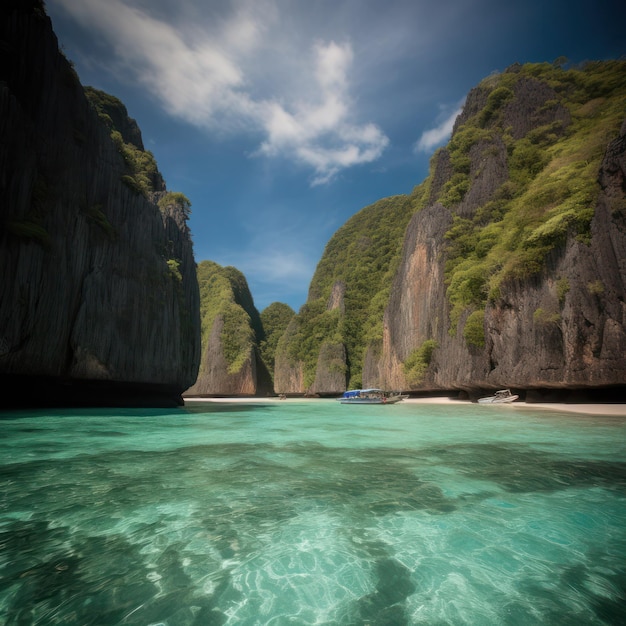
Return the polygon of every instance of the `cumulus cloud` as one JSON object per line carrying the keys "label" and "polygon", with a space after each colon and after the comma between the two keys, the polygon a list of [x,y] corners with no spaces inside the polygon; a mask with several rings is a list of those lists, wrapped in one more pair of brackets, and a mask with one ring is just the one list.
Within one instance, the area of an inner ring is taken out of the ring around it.
{"label": "cumulus cloud", "polygon": [[[358,122],[358,112],[350,94],[349,74],[355,59],[350,43],[290,41],[288,37],[282,37],[279,20],[271,2],[261,4],[244,1],[230,7],[230,13],[220,16],[219,27],[208,25],[204,28],[186,21],[176,24],[130,4],[131,0],[57,0],[75,19],[107,41],[114,53],[111,69],[141,83],[168,113],[199,127],[221,132],[253,132],[264,137],[254,155],[289,158],[313,169],[313,184],[327,183],[343,169],[378,159],[388,144],[386,135],[373,122]],[[267,71],[268,66],[283,80],[278,80]]]}
{"label": "cumulus cloud", "polygon": [[428,152],[446,142],[449,138],[452,132],[454,124],[463,107],[463,103],[460,103],[450,115],[446,117],[435,127],[424,132],[414,146],[415,152]]}
{"label": "cumulus cloud", "polygon": [[266,155],[290,154],[315,170],[314,185],[328,182],[343,168],[376,160],[388,144],[388,139],[377,126],[371,123],[359,125],[350,122],[353,108],[348,93],[348,71],[354,57],[350,45],[332,42],[325,44],[318,42],[314,49],[314,73],[317,87],[315,99],[294,102],[289,108],[277,102],[268,102],[260,106],[263,125],[267,133],[267,138],[261,146],[259,152]]}

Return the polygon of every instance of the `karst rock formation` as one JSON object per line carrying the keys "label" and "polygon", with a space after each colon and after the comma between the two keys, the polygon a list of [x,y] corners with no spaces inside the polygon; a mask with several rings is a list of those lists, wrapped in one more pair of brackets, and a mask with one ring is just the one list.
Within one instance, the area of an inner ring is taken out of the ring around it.
{"label": "karst rock formation", "polygon": [[188,208],[168,192],[156,167],[141,181],[129,160],[129,154],[145,155],[139,130],[123,108],[117,107],[117,135],[111,136],[116,120],[107,125],[88,99],[72,66],[58,48],[58,43],[41,1],[7,0],[0,8],[0,213],[0,373],[3,403],[66,404],[172,404],[181,401],[181,393],[195,381],[200,359],[199,297],[191,240],[186,221]]}
{"label": "karst rock formation", "polygon": [[[381,268],[368,259],[390,244],[374,237],[396,218],[385,218],[384,206],[372,205],[350,220],[331,240],[315,274],[307,303],[293,320],[276,354],[276,392],[335,394],[347,387],[381,387],[422,393],[456,391],[471,395],[508,386],[536,399],[573,390],[623,390],[626,383],[626,123],[624,116],[626,63],[617,61],[592,63],[568,70],[553,64],[516,65],[501,74],[489,77],[469,93],[462,112],[457,120],[449,144],[434,154],[428,179],[402,200],[410,206],[407,227],[397,242],[398,255]],[[376,284],[365,302],[359,302],[357,292],[369,288],[363,277]],[[318,330],[318,344],[304,342]],[[341,257],[341,248],[355,251],[351,256]]]}

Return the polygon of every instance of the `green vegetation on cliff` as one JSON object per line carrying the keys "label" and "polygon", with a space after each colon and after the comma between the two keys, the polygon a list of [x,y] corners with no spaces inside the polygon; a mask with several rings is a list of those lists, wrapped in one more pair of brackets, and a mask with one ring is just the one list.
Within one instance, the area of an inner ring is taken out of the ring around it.
{"label": "green vegetation on cliff", "polygon": [[291,307],[286,304],[279,302],[273,302],[261,312],[261,320],[265,337],[259,344],[261,356],[271,375],[273,377],[275,361],[275,354],[279,340],[286,330],[295,313]]}
{"label": "green vegetation on cliff", "polygon": [[[240,271],[233,267],[223,267],[211,261],[202,261],[197,268],[197,272],[200,291],[201,342],[204,352],[209,342],[209,337],[217,316],[221,317],[223,324],[220,338],[224,356],[228,365],[228,374],[238,373],[250,355],[250,351],[256,340],[253,319],[242,303],[247,304],[251,299],[246,279]],[[203,371],[205,358],[203,358],[200,371]]]}
{"label": "green vegetation on cliff", "polygon": [[157,204],[162,212],[170,205],[175,205],[179,207],[185,219],[189,218],[191,211],[191,202],[182,192],[166,192],[159,200]]}
{"label": "green vegetation on cliff", "polygon": [[403,365],[403,370],[408,383],[413,386],[419,385],[422,381],[432,358],[433,353],[437,347],[437,342],[431,339],[425,341],[421,346],[412,352]]}
{"label": "green vegetation on cliff", "polygon": [[363,209],[338,230],[328,243],[311,282],[308,301],[301,309],[296,319],[297,329],[287,342],[281,342],[279,349],[285,350],[290,360],[303,362],[306,389],[313,383],[319,353],[323,343],[344,344],[348,355],[348,386],[360,386],[365,346],[369,341],[382,337],[382,318],[389,296],[394,275],[398,267],[403,238],[410,217],[421,205],[424,189],[420,186],[409,196],[401,195],[383,199]]}
{"label": "green vegetation on cliff", "polygon": [[203,261],[198,265],[197,274],[199,283],[202,357],[199,375],[193,393],[227,394],[250,394],[265,395],[273,392],[272,378],[276,345],[294,315],[294,311],[286,304],[274,302],[260,314],[256,308],[246,280],[242,272],[231,266],[223,267],[212,261]]}
{"label": "green vegetation on cliff", "polygon": [[[449,144],[434,155],[429,176],[410,196],[396,196],[379,201],[356,214],[330,239],[312,281],[308,300],[277,347],[281,355],[304,366],[304,392],[314,382],[320,353],[324,344],[344,344],[347,356],[347,378],[351,387],[360,386],[366,348],[381,346],[383,316],[389,300],[391,286],[399,264],[405,230],[411,215],[429,205],[448,211],[453,219],[442,248],[450,316],[448,330],[452,336],[460,332],[468,348],[479,351],[485,346],[484,309],[502,295],[511,283],[529,280],[541,272],[549,255],[558,253],[572,237],[584,245],[590,243],[590,227],[600,192],[598,174],[607,144],[618,135],[626,113],[626,62],[620,61],[588,63],[573,69],[546,63],[513,66],[503,73],[486,78],[469,96]],[[430,337],[426,343],[416,346],[404,363],[404,375],[411,384],[420,385],[436,345]],[[563,300],[569,285],[558,283],[559,301]]]}
{"label": "green vegetation on cliff", "polygon": [[[482,309],[489,299],[498,299],[503,284],[511,280],[524,280],[541,271],[548,253],[564,245],[568,236],[576,235],[583,243],[589,242],[591,221],[600,189],[597,176],[607,143],[617,135],[626,113],[626,62],[588,63],[581,68],[565,70],[547,63],[516,66],[503,74],[489,77],[476,88],[488,94],[485,107],[460,124],[446,149],[456,173],[438,198],[454,212],[480,173],[480,169],[469,167],[469,151],[480,149],[486,154],[497,149],[498,141],[505,146],[508,177],[487,202],[458,212],[447,235],[448,247],[446,278],[451,309],[451,333],[455,333],[460,316],[466,308]],[[531,127],[525,133],[516,128],[516,108],[525,104],[515,101],[516,93],[523,89],[534,94],[549,89],[553,94],[532,112]],[[469,344],[480,345],[476,324],[465,333]]]}
{"label": "green vegetation on cliff", "polygon": [[129,117],[125,106],[120,100],[111,95],[88,86],[84,90],[89,101],[97,112],[99,117],[110,130],[111,138],[122,156],[129,172],[122,177],[123,182],[134,192],[146,196],[150,192],[159,190],[163,183],[154,157],[152,152],[145,150],[141,138],[141,134],[134,120]]}

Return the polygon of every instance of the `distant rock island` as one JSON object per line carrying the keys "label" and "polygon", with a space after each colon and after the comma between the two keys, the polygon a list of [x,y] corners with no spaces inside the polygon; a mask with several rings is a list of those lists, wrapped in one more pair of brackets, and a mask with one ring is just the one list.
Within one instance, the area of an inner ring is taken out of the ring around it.
{"label": "distant rock island", "polygon": [[420,394],[460,394],[469,398],[507,386],[529,400],[576,398],[623,399],[626,388],[626,124],[626,61],[591,62],[569,69],[561,62],[517,65],[487,78],[471,91],[448,144],[433,154],[429,176],[410,193],[384,198],[354,215],[329,241],[310,284],[308,299],[298,313],[279,302],[258,313],[242,272],[205,260],[196,267],[187,221],[191,205],[183,193],[168,191],[152,154],[143,145],[140,129],[117,98],[81,84],[69,61],[62,54],[41,0],[7,0],[0,9],[0,182],[0,370],[2,405],[176,405],[186,396],[338,395],[348,388],[379,387]]}
{"label": "distant rock island", "polygon": [[204,261],[198,265],[198,277],[201,298],[202,356],[199,375],[194,385],[186,392],[185,396],[240,396],[271,395],[273,391],[271,376],[260,354],[260,346],[266,336],[259,313],[255,306],[244,275],[234,267],[222,267],[212,261]]}

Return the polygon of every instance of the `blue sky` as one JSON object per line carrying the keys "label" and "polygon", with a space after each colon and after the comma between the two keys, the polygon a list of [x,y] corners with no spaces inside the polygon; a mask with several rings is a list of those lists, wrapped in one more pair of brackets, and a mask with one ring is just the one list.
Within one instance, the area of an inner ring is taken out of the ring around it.
{"label": "blue sky", "polygon": [[309,283],[328,240],[343,223],[362,208],[386,196],[408,193],[425,178],[433,150],[447,141],[454,120],[468,91],[489,75],[516,63],[551,61],[565,55],[573,64],[587,60],[619,58],[626,54],[626,3],[608,0],[172,0],[47,0],[46,5],[62,50],[74,64],[82,82],[119,97],[140,126],[146,148],[153,152],[170,191],[181,191],[192,201],[191,227],[196,261],[209,260],[236,267],[245,274],[258,310],[278,300],[297,310],[306,300]]}

